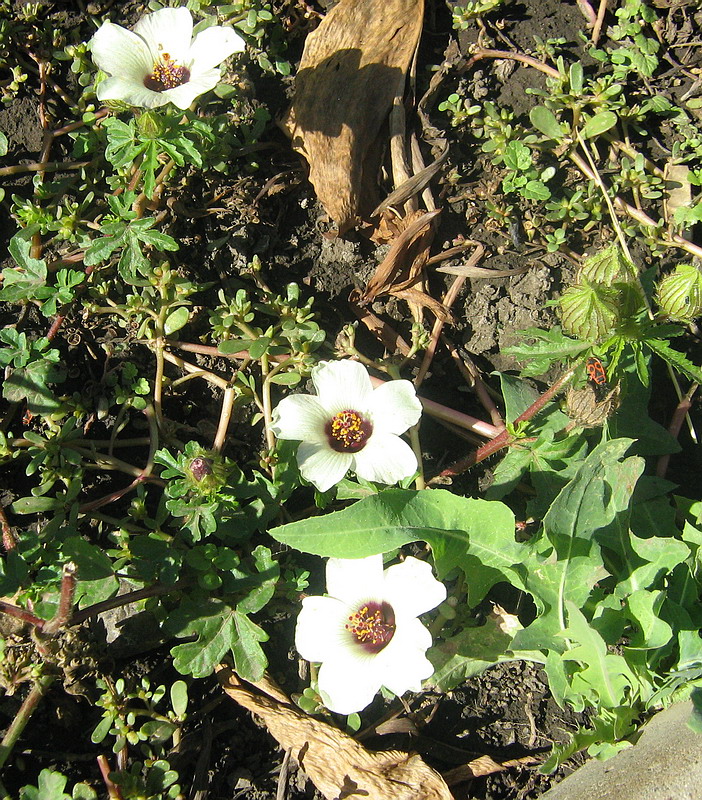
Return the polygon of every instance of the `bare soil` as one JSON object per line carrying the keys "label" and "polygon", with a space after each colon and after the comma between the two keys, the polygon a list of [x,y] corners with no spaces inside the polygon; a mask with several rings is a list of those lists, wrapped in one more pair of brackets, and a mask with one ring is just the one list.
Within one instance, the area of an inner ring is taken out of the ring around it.
{"label": "bare soil", "polygon": [[[261,140],[266,147],[255,160],[240,158],[241,171],[231,175],[194,175],[180,187],[170,234],[184,242],[179,256],[198,281],[212,281],[211,301],[220,286],[236,284],[238,271],[255,255],[260,256],[266,282],[276,290],[295,280],[315,299],[330,338],[355,318],[348,301],[350,290],[364,285],[385,251],[355,232],[337,240],[324,235],[324,220],[302,164],[273,123]],[[495,186],[494,170],[476,145],[448,131],[453,143],[449,159],[434,188],[444,208],[434,247],[436,252],[463,237],[483,242],[489,255],[481,266],[529,270],[515,277],[468,280],[455,308],[456,325],[446,330],[449,339],[469,352],[485,374],[516,367],[502,349],[518,340],[518,331],[532,326],[547,327],[556,319],[548,304],[568,281],[572,268],[566,258],[523,246],[480,215],[475,200]],[[442,772],[486,753],[497,761],[544,753],[587,720],[554,704],[542,674],[533,664],[511,663],[491,669],[444,697],[424,696],[410,701],[418,720],[430,719],[416,735],[368,736],[367,746],[417,751]],[[196,683],[189,731],[171,765],[180,771],[185,795],[212,800],[274,800],[282,756],[265,730],[224,696],[213,678]],[[90,694],[74,697],[57,689],[49,695],[21,741],[4,782],[13,795],[24,783],[34,783],[41,768],[54,766],[77,780],[89,780],[102,791],[90,734],[101,715]],[[559,0],[508,1],[502,38],[518,48],[531,48],[535,38],[565,37],[574,56],[587,60],[579,35],[585,25],[576,3]],[[542,776],[534,766],[514,768],[452,787],[458,800],[533,800],[580,763],[576,757],[552,776]],[[42,144],[35,76],[11,105],[0,112],[0,127],[11,145],[6,164],[38,159]],[[544,85],[539,73],[519,68],[498,75],[486,61],[461,80],[474,97],[508,105],[524,115],[534,102],[524,89]],[[429,83],[428,65],[441,64],[455,36],[447,7],[439,0],[429,0],[418,68],[419,96]],[[98,381],[102,363],[86,361],[79,344],[104,341],[117,334],[97,324],[90,330],[70,315],[54,344],[61,349],[71,376]],[[438,354],[423,388],[426,396],[476,416],[484,414],[445,351]],[[168,400],[167,416],[183,420],[207,437],[218,412],[218,398],[205,388]],[[100,656],[116,676],[126,673],[148,674],[153,683],[172,681],[166,650],[114,654],[108,649]],[[289,693],[300,690],[292,644],[292,620],[276,621],[276,636],[267,644],[273,675]],[[289,102],[292,81],[263,74],[252,65],[245,78],[252,103],[265,104],[276,118]],[[431,423],[424,440],[430,471],[464,455],[471,445]],[[92,33],[79,14],[84,4],[48,3],[51,19],[66,27],[68,40],[79,41]],[[410,326],[406,309],[393,299],[374,302],[372,310],[407,338]],[[260,443],[252,441],[249,426],[236,426],[229,454],[251,462]],[[6,467],[0,471],[0,500],[5,507],[21,494],[23,477]],[[475,494],[489,481],[489,465],[460,478],[455,489]],[[0,699],[1,725],[9,725],[23,697]],[[302,775],[290,781],[288,798],[316,797]],[[46,321],[29,313],[22,323],[27,334],[45,335]],[[31,194],[29,178],[4,182],[7,196]],[[8,199],[0,223],[0,246],[4,249],[16,227],[7,216]],[[361,327],[358,342],[371,353],[382,355],[382,346]],[[111,11],[113,21],[131,23],[139,6],[130,3],[120,12]],[[441,297],[449,282],[436,273],[430,280],[433,297]],[[16,323],[17,306],[0,305],[0,323]],[[291,61],[301,52],[303,28],[291,36]],[[463,52],[476,38],[477,28],[456,37]],[[363,718],[366,725],[385,712],[381,701]],[[56,105],[56,125],[70,121],[70,110]],[[515,601],[498,588],[493,597],[511,610]],[[445,178],[453,168],[463,176],[459,184],[449,184]],[[228,235],[226,245],[212,252],[206,244]],[[280,14],[290,13],[294,3],[281,3]],[[437,125],[447,127],[446,117],[435,112]],[[105,486],[85,488],[104,495]],[[61,158],[60,145],[52,157]]]}

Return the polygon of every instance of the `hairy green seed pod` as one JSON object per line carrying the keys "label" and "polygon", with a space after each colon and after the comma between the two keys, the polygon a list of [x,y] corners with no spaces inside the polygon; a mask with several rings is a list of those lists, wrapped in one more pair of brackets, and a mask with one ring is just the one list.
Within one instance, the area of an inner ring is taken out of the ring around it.
{"label": "hairy green seed pod", "polygon": [[156,139],[164,134],[166,126],[163,116],[156,111],[149,110],[141,113],[136,120],[138,129],[142,136],[151,139]]}
{"label": "hairy green seed pod", "polygon": [[580,269],[579,280],[584,280],[602,284],[606,286],[611,286],[615,283],[632,283],[636,281],[637,270],[630,260],[625,256],[618,244],[613,244],[602,250],[597,252],[585,258]]}
{"label": "hairy green seed pod", "polygon": [[584,341],[597,341],[611,335],[621,320],[617,292],[613,289],[598,285],[583,283],[568,288],[561,297],[559,301],[563,328],[569,333]]}
{"label": "hairy green seed pod", "polygon": [[657,303],[665,314],[673,320],[688,323],[702,314],[702,274],[695,266],[688,264],[676,266],[675,271],[662,279],[658,285],[656,296]]}

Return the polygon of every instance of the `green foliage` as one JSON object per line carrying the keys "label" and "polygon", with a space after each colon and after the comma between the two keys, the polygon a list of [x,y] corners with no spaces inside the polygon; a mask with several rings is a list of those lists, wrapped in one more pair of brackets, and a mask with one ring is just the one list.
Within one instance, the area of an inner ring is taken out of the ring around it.
{"label": "green foliage", "polygon": [[144,184],[144,192],[148,198],[152,198],[156,183],[156,173],[161,165],[161,157],[165,155],[171,158],[175,164],[182,167],[187,162],[199,167],[203,163],[197,143],[197,137],[202,136],[208,130],[203,126],[182,126],[178,118],[153,111],[141,113],[139,118],[132,118],[126,123],[115,117],[108,118],[103,125],[107,133],[107,146],[105,150],[105,157],[117,171],[136,163],[143,174]]}
{"label": "green foliage", "polygon": [[[265,241],[252,241],[241,206],[271,114],[259,102],[238,105],[239,81],[220,85],[199,112],[102,113],[95,106],[94,70],[86,44],[56,40],[34,5],[0,8],[0,60],[4,104],[16,97],[28,76],[9,52],[29,32],[48,68],[55,58],[72,77],[75,119],[64,131],[77,166],[63,173],[41,170],[13,196],[11,213],[21,229],[8,244],[14,264],[3,270],[0,298],[18,318],[0,334],[3,399],[9,404],[0,433],[0,460],[23,479],[7,513],[20,520],[18,541],[0,563],[0,593],[45,621],[57,612],[64,565],[76,569],[75,609],[87,616],[137,590],[140,613],[153,622],[182,680],[157,685],[131,676],[91,678],[103,717],[92,733],[93,742],[130,760],[110,776],[124,800],[178,798],[182,793],[176,760],[169,761],[192,708],[189,686],[225,661],[244,679],[261,679],[278,614],[295,615],[301,594],[319,585],[313,560],[297,553],[354,559],[424,541],[450,594],[435,616],[432,687],[446,692],[497,663],[523,658],[542,665],[557,703],[590,714],[590,722],[546,762],[549,770],[580,748],[602,758],[629,744],[643,715],[688,694],[699,705],[702,665],[699,559],[702,519],[698,501],[669,500],[670,485],[644,475],[644,457],[672,452],[677,443],[648,413],[654,355],[690,381],[702,382],[700,365],[670,342],[702,313],[700,271],[683,262],[669,275],[641,274],[628,252],[657,265],[660,255],[701,219],[699,199],[650,224],[640,217],[611,219],[609,206],[653,209],[670,187],[650,158],[648,135],[662,126],[672,133],[671,163],[685,165],[687,188],[702,186],[702,141],[692,102],[684,109],[648,90],[660,76],[656,13],[640,0],[625,0],[585,68],[559,40],[536,41],[536,53],[554,66],[528,115],[451,90],[440,105],[464,145],[482,151],[486,218],[506,228],[518,220],[529,243],[552,253],[589,252],[558,301],[562,326],[527,330],[508,353],[524,364],[524,378],[558,372],[596,405],[612,401],[593,428],[577,423],[560,394],[516,424],[541,398],[533,383],[505,373],[499,376],[508,445],[482,498],[465,498],[444,489],[385,489],[349,480],[314,501],[301,490],[294,446],[271,437],[271,410],[280,395],[303,382],[316,362],[333,354],[334,327],[324,329],[305,290],[293,282],[276,291],[265,284],[281,277],[250,252],[267,252]],[[288,74],[281,14],[263,0],[188,0],[199,30],[224,21],[240,29],[264,71]],[[95,791],[49,769],[19,793],[28,800],[94,800]],[[3,674],[11,688],[60,667],[33,649],[10,675],[15,651],[1,642]],[[190,214],[234,217],[199,252],[213,263],[197,263],[186,235]],[[502,0],[477,0],[452,7],[454,27],[464,31],[477,18],[485,37]],[[482,611],[506,583],[519,597],[514,613]],[[585,371],[588,355],[602,359],[607,386],[593,388]],[[323,710],[314,680],[296,702],[309,714]],[[180,193],[211,180],[207,201],[181,206]],[[361,357],[348,326],[337,351]],[[415,324],[411,346],[425,347],[429,337]],[[51,317],[50,339],[28,332]],[[245,254],[232,264],[226,243]],[[348,730],[361,729],[360,715],[350,716]],[[8,138],[0,132],[0,157],[8,153]],[[266,547],[269,534],[288,549]],[[448,182],[461,183],[460,162]]]}
{"label": "green foliage", "polygon": [[67,794],[64,790],[68,781],[67,777],[60,773],[50,769],[44,769],[39,773],[38,786],[24,785],[20,791],[20,800],[97,800],[97,795],[93,788],[85,783],[76,783],[73,787],[71,794]]}
{"label": "green foliage", "polygon": [[453,27],[458,30],[463,30],[469,27],[471,21],[482,16],[500,6],[503,0],[470,0],[460,5],[456,5],[452,7]]}
{"label": "green foliage", "polygon": [[[90,737],[95,744],[103,744],[108,738],[113,739],[112,751],[116,754],[128,747],[139,747],[143,761],[133,761],[129,769],[122,769],[110,773],[110,779],[119,787],[123,798],[163,800],[180,796],[179,775],[166,760],[174,742],[180,741],[182,726],[187,719],[188,687],[184,681],[175,681],[168,690],[165,684],[152,688],[149,678],[143,677],[139,682],[119,678],[115,683],[98,679],[97,684],[102,691],[96,705],[104,709],[102,718]],[[163,708],[163,702],[170,699],[170,704]]]}
{"label": "green foliage", "polygon": [[111,213],[106,216],[101,226],[101,236],[91,240],[86,250],[84,261],[87,267],[106,262],[116,251],[121,253],[116,267],[122,280],[131,285],[142,286],[147,284],[153,270],[152,262],[144,255],[143,246],[146,245],[160,252],[177,250],[180,245],[170,236],[154,229],[155,222],[154,218],[137,218],[137,214],[131,207],[135,200],[135,193],[126,191],[120,198],[111,196],[107,198]]}
{"label": "green foliage", "polygon": [[34,258],[30,255],[31,247],[30,241],[21,234],[17,234],[10,240],[9,253],[20,269],[8,268],[3,271],[3,282],[0,291],[0,300],[5,300],[10,302],[37,301],[44,316],[54,316],[62,306],[71,303],[76,296],[76,289],[85,279],[84,272],[71,269],[61,269],[56,272],[54,285],[50,285],[48,270],[44,260]]}
{"label": "green foliage", "polygon": [[[528,625],[505,628],[492,618],[482,625],[469,624],[462,609],[443,631],[442,640],[430,652],[436,670],[432,683],[444,692],[499,661],[520,658],[542,663],[556,701],[578,710],[593,709],[593,727],[576,734],[572,748],[588,746],[593,753],[611,752],[602,746],[632,734],[637,716],[672,697],[677,671],[702,658],[700,641],[690,642],[683,632],[699,618],[698,590],[680,592],[694,569],[696,554],[676,530],[674,511],[657,492],[648,492],[641,476],[644,464],[639,456],[626,456],[633,440],[619,439],[600,444],[583,460],[581,452],[561,451],[563,462],[573,459],[567,481],[554,493],[539,532],[525,543],[515,539],[513,516],[501,502],[463,499],[442,490],[423,492],[389,489],[322,518],[302,520],[271,530],[273,538],[307,552],[336,557],[359,557],[391,550],[417,538],[431,544],[438,575],[445,577],[457,568],[463,572],[466,609],[474,607],[497,582],[506,581],[531,595],[537,615]],[[548,768],[553,768],[574,749],[555,751]]]}
{"label": "green foliage", "polygon": [[28,340],[26,335],[10,327],[0,331],[0,364],[7,369],[2,388],[3,397],[10,402],[26,401],[30,413],[38,415],[46,415],[58,410],[61,404],[49,385],[64,382],[66,372],[60,364],[61,358],[58,350],[51,348],[49,340],[44,337],[32,341]]}

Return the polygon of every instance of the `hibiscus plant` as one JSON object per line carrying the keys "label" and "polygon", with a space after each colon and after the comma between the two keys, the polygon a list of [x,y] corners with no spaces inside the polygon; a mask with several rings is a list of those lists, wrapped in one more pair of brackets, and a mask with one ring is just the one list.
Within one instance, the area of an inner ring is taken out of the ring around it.
{"label": "hibiscus plant", "polygon": [[[0,292],[7,325],[0,333],[0,364],[3,370],[0,463],[6,471],[0,526],[5,553],[0,565],[0,609],[18,622],[0,639],[0,684],[22,704],[0,754],[2,767],[43,696],[61,683],[97,700],[91,742],[110,744],[99,765],[111,797],[180,798],[182,778],[169,760],[182,743],[199,685],[227,664],[243,682],[263,682],[274,647],[299,661],[282,679],[293,703],[328,723],[353,729],[387,711],[401,713],[507,661],[533,662],[543,669],[555,703],[582,713],[582,727],[541,768],[551,770],[578,749],[603,758],[632,743],[645,717],[702,683],[701,584],[702,507],[662,478],[676,438],[648,415],[655,354],[693,384],[674,416],[681,425],[702,374],[693,359],[669,344],[702,312],[700,270],[682,264],[657,284],[635,267],[621,228],[615,242],[582,259],[575,282],[561,294],[559,326],[525,331],[510,351],[525,370],[473,381],[489,422],[429,398],[422,384],[448,314],[437,302],[434,334],[415,322],[404,356],[356,344],[353,324],[337,331],[304,282],[291,283],[272,253],[272,216],[262,199],[291,189],[291,167],[263,163],[280,149],[266,106],[247,92],[246,70],[286,73],[283,42],[315,9],[281,20],[265,2],[222,4],[202,0],[180,7],[155,4],[130,27],[85,19],[72,43],[57,43],[29,10],[13,17],[0,8],[0,38],[32,43],[1,89],[10,102],[20,93],[24,66],[34,63],[44,136],[39,160],[0,168],[1,176],[35,175],[3,200],[14,222]],[[566,114],[565,68],[559,59],[559,94],[545,100],[530,134],[488,103],[479,116],[486,151],[525,187],[554,177],[531,162],[543,150],[574,154],[580,111]],[[107,648],[124,644],[133,623],[140,645],[157,647],[171,677],[152,681],[129,669],[113,680],[99,651],[82,639],[86,621],[100,620],[89,633]],[[21,797],[65,797],[66,776],[44,769]],[[632,148],[612,141],[609,115],[584,131],[607,152]],[[71,99],[47,67],[53,54],[74,79]],[[45,92],[64,102],[66,119],[55,126]],[[463,473],[492,458],[480,484]],[[92,797],[90,786],[77,784],[72,797]],[[283,246],[300,250],[298,233]],[[611,61],[622,78],[622,54]],[[403,296],[428,297],[407,287]]]}

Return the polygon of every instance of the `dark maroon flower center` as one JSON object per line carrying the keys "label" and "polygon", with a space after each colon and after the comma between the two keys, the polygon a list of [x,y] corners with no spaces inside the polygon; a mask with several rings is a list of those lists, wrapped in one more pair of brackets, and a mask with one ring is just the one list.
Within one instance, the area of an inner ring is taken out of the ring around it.
{"label": "dark maroon flower center", "polygon": [[378,603],[373,600],[361,606],[358,610],[349,616],[345,627],[349,631],[355,642],[370,654],[377,654],[386,647],[393,637],[396,628],[394,610],[387,602]]}
{"label": "dark maroon flower center", "polygon": [[372,423],[355,410],[347,409],[336,414],[327,424],[325,431],[331,448],[338,452],[354,453],[360,451],[366,444],[373,431]]}
{"label": "dark maroon flower center", "polygon": [[154,65],[152,73],[146,76],[143,82],[145,87],[150,90],[157,92],[162,92],[176,87],[188,82],[190,78],[190,72],[188,68],[177,64],[173,61],[169,53],[163,53],[160,58]]}

